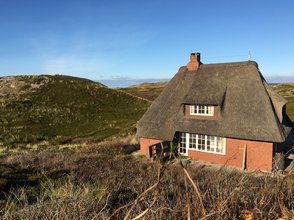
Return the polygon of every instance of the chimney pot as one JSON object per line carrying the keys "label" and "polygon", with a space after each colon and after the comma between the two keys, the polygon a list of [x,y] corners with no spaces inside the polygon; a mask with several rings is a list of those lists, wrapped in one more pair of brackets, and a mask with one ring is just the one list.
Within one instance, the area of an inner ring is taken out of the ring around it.
{"label": "chimney pot", "polygon": [[195,71],[199,68],[200,64],[202,64],[200,60],[200,53],[191,53],[190,56],[190,60],[187,65],[188,70],[191,71]]}

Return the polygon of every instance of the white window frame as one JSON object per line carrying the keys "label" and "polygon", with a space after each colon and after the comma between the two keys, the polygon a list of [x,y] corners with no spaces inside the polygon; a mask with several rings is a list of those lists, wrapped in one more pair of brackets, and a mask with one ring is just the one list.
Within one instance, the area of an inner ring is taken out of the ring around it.
{"label": "white window frame", "polygon": [[[180,154],[187,156],[188,154],[189,139],[187,139],[187,133],[182,132],[181,134],[180,132],[180,141],[178,146],[179,150],[178,148]],[[185,140],[183,142],[181,141],[183,133],[184,135],[185,133]],[[184,147],[185,149],[185,153],[181,152]],[[183,144],[186,146],[181,146],[179,145]]]}
{"label": "white window frame", "polygon": [[[196,136],[196,148],[190,147],[190,133],[185,133],[186,135],[186,143],[185,141],[186,147],[186,154],[183,155],[187,155],[188,154],[188,150],[190,150],[202,152],[216,154],[222,155],[226,155],[226,138],[224,137],[220,137],[209,135],[205,135],[205,150],[199,149],[198,144],[198,139],[199,135],[197,133]],[[208,136],[210,136],[214,138],[214,146],[212,147],[209,148],[214,150],[213,151],[209,150],[208,152],[207,147],[207,142]],[[218,147],[217,144],[217,138],[222,138],[223,140],[223,152],[217,152]]]}
{"label": "white window frame", "polygon": [[[214,114],[214,106],[210,105],[190,105],[190,115],[194,115],[209,116],[213,116]],[[203,108],[204,108],[204,113],[201,113],[200,111],[200,107]]]}

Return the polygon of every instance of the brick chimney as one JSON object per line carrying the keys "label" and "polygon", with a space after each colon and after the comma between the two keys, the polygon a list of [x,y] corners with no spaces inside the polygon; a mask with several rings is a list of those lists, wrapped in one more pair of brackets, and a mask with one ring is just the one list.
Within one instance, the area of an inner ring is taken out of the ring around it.
{"label": "brick chimney", "polygon": [[187,65],[188,70],[191,71],[196,71],[201,64],[202,64],[200,60],[200,53],[191,53],[190,56],[190,60]]}

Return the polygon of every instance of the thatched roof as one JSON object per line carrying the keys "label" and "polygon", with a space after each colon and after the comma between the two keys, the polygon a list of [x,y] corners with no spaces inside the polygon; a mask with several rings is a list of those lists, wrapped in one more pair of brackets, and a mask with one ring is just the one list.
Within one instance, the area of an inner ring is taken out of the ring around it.
{"label": "thatched roof", "polygon": [[[274,142],[283,142],[292,128],[292,124],[285,112],[285,108],[286,100],[271,89],[266,82],[259,70],[256,62],[250,61],[245,62],[216,64],[203,64],[195,71],[189,71],[185,66],[180,68],[178,73],[173,77],[166,87],[137,124],[137,136],[171,141],[177,131],[211,135],[244,139]],[[194,119],[190,117],[185,117],[183,111],[183,104],[197,104],[218,105],[220,109],[218,120],[210,120]]]}

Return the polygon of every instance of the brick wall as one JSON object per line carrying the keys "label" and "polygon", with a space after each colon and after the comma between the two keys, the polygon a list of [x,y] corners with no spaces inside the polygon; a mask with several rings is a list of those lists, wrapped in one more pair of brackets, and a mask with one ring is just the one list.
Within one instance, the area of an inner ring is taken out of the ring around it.
{"label": "brick wall", "polygon": [[253,170],[259,170],[266,171],[270,172],[272,170],[273,148],[273,143],[268,142],[264,142],[244,140],[228,138],[226,138],[226,153],[225,155],[210,153],[203,152],[192,150],[188,150],[188,156],[194,159],[205,161],[213,163],[222,164],[243,168],[244,152],[245,145],[247,146],[246,169]]}
{"label": "brick wall", "polygon": [[[247,149],[246,158],[246,169],[253,170],[259,170],[266,171],[270,172],[272,170],[273,148],[273,143],[267,142],[254,141],[237,139],[230,138],[226,138],[226,151],[225,155],[198,151],[194,150],[188,149],[188,156],[194,159],[205,161],[218,164],[221,164],[243,168],[244,152],[245,144]],[[162,142],[164,142],[161,140],[144,138],[140,138],[140,151],[148,156],[149,156],[149,146]]]}
{"label": "brick wall", "polygon": [[148,156],[150,156],[149,153],[149,146],[159,143],[163,142],[163,140],[152,139],[144,138],[140,138],[140,151]]}

